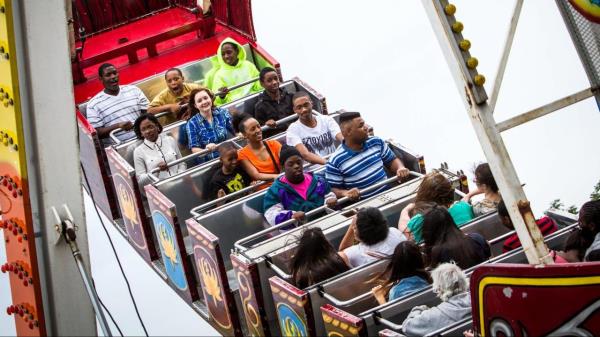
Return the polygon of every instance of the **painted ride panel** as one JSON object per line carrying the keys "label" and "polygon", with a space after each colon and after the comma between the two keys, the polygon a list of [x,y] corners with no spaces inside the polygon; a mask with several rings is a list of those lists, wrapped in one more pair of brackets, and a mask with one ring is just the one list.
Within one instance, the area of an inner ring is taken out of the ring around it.
{"label": "painted ride panel", "polygon": [[154,231],[157,239],[161,254],[161,258],[164,265],[164,273],[166,274],[168,283],[186,302],[191,304],[199,298],[196,281],[194,278],[194,272],[185,247],[178,218],[175,215],[175,205],[168,200],[161,197],[152,185],[146,185],[145,188],[152,219]]}
{"label": "painted ride panel", "polygon": [[365,337],[367,336],[363,321],[360,319],[328,304],[320,308],[322,316],[327,332],[327,337],[341,337],[345,336],[352,337]]}
{"label": "painted ride panel", "polygon": [[205,305],[208,310],[209,317],[213,326],[217,326],[220,333],[226,336],[236,335],[237,336],[242,336],[242,331],[234,297],[231,291],[224,266],[223,257],[220,250],[218,238],[201,226],[195,219],[191,218],[186,221],[188,232],[192,240],[192,246],[195,265],[194,271],[202,289]]}
{"label": "painted ride panel", "polygon": [[[431,285],[420,292],[414,293],[404,297],[396,299],[385,304],[368,310],[357,315],[364,321],[370,335],[374,335],[384,329],[389,329],[401,332],[399,327],[413,307],[419,305],[435,306],[441,302],[431,290]],[[521,248],[497,256],[484,263],[465,270],[468,277],[479,267],[498,263],[514,263],[527,264],[527,258]],[[576,224],[562,229],[544,238],[549,249],[557,250],[562,248],[564,241]],[[553,213],[548,213],[549,217],[553,218]]]}
{"label": "painted ride panel", "polygon": [[600,334],[600,263],[574,263],[549,265],[542,268],[528,265],[498,264],[483,266],[474,271],[471,277],[471,293],[474,327],[482,336],[504,335],[509,336],[596,336]]}
{"label": "painted ride panel", "polygon": [[277,317],[279,324],[281,336],[308,336],[314,334],[314,332],[307,323],[308,319],[313,314],[307,299],[307,294],[303,291],[299,290],[294,287],[289,287],[289,284],[277,277],[272,277],[270,280],[270,288],[273,295],[273,299],[275,304]]}
{"label": "painted ride panel", "polygon": [[108,146],[106,153],[112,176],[113,185],[116,192],[119,208],[122,215],[122,221],[126,234],[127,239],[138,253],[149,263],[158,258],[154,242],[151,225],[151,221],[148,216],[144,206],[139,187],[135,174],[135,170],[112,148]]}

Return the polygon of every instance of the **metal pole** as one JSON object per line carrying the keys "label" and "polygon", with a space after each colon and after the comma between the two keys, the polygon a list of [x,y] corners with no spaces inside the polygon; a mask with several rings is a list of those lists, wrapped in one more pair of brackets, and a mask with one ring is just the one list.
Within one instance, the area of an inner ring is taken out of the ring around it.
{"label": "metal pole", "polygon": [[503,78],[511,49],[518,22],[523,4],[523,0],[516,0],[512,18],[506,38],[504,46],[503,52],[498,68],[494,84],[491,95],[489,99],[489,105],[491,106],[491,110],[494,111]]}

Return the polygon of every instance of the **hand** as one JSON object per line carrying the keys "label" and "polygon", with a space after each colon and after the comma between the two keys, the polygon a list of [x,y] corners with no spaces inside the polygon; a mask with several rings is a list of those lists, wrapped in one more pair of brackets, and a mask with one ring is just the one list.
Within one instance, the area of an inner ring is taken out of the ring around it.
{"label": "hand", "polygon": [[181,108],[181,105],[176,103],[173,103],[168,105],[168,112],[169,110],[172,114],[172,115],[176,117]]}
{"label": "hand", "polygon": [[224,99],[227,95],[229,93],[229,89],[226,87],[222,87],[218,89],[218,96],[222,99]]}
{"label": "hand", "polygon": [[305,215],[305,213],[300,211],[296,212],[294,212],[292,216],[292,219],[294,219],[298,221],[302,221],[304,219]]}
{"label": "hand", "polygon": [[360,197],[360,190],[359,192],[358,188],[352,188],[345,193],[345,196],[349,198],[354,201],[359,199]]}
{"label": "hand", "polygon": [[126,121],[128,122],[122,122],[118,124],[118,127],[126,131],[130,130],[133,127],[133,123],[130,121]]}
{"label": "hand", "polygon": [[208,143],[210,144],[207,144],[205,148],[210,151],[215,151],[217,147],[217,145],[213,143]]}
{"label": "hand", "polygon": [[383,304],[387,302],[387,295],[389,288],[382,285],[378,285],[378,286],[372,288],[372,292],[374,297],[375,297],[379,304]]}
{"label": "hand", "polygon": [[473,331],[474,330],[467,330],[463,332],[463,336],[466,337],[474,337],[475,335]]}
{"label": "hand", "polygon": [[410,172],[407,168],[403,167],[397,170],[396,174],[400,179],[405,178],[409,176]]}
{"label": "hand", "polygon": [[225,196],[226,196],[226,194],[224,190],[223,189],[219,189],[217,193],[217,198],[221,198]]}
{"label": "hand", "polygon": [[471,195],[469,194],[465,195],[461,200],[462,201],[469,203],[471,198]]}
{"label": "hand", "polygon": [[168,167],[167,163],[163,161],[164,162],[162,162],[158,164],[158,168],[162,171],[166,171],[168,168]]}
{"label": "hand", "polygon": [[335,207],[337,203],[337,198],[333,197],[331,198],[330,198],[325,201],[327,206],[331,208]]}
{"label": "hand", "polygon": [[269,120],[265,123],[268,127],[275,128],[277,125],[276,121],[272,119],[271,119]]}
{"label": "hand", "polygon": [[180,117],[180,120],[185,121],[189,120],[191,116],[191,114],[189,110],[187,108],[182,114]]}

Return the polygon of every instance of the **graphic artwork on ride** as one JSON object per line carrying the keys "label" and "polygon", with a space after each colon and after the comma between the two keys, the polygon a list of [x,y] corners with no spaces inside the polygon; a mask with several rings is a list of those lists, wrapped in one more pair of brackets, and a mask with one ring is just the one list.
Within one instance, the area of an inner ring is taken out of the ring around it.
{"label": "graphic artwork on ride", "polygon": [[155,210],[152,215],[153,221],[157,235],[163,260],[168,278],[172,281],[175,286],[181,290],[186,290],[188,287],[181,259],[175,240],[175,233],[172,225],[162,212]]}
{"label": "graphic artwork on ride", "polygon": [[240,292],[242,300],[242,305],[246,319],[247,318],[248,323],[248,327],[251,332],[251,335],[256,336],[262,335],[260,332],[262,327],[257,311],[254,307],[252,303],[252,294],[249,283],[248,279],[244,273],[238,270],[237,276]]}
{"label": "graphic artwork on ride", "polygon": [[583,15],[587,19],[596,23],[600,23],[600,0],[569,0],[569,1],[577,11]]}
{"label": "graphic artwork on ride", "polygon": [[217,265],[210,255],[210,253],[200,246],[195,246],[194,256],[202,256],[196,262],[201,276],[205,301],[211,316],[219,326],[225,329],[229,329],[232,327],[225,307],[226,305],[223,300],[224,296],[218,277],[217,270]]}
{"label": "graphic artwork on ride", "polygon": [[288,304],[280,303],[277,306],[277,310],[278,316],[280,323],[281,331],[283,336],[308,336],[307,331],[305,323],[303,321],[292,308],[287,305]]}
{"label": "graphic artwork on ride", "polygon": [[120,207],[127,233],[132,242],[140,249],[146,249],[146,242],[141,225],[140,219],[135,202],[133,191],[127,181],[119,174],[117,173],[112,176],[116,187]]}

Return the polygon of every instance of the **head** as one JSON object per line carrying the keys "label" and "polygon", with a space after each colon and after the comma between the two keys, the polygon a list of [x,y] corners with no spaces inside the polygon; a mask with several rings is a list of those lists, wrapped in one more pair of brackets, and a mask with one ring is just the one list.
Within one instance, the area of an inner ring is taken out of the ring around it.
{"label": "head", "polygon": [[577,228],[570,233],[565,242],[563,250],[565,253],[572,252],[577,256],[578,261],[583,261],[586,251],[590,246],[592,242],[591,238],[586,237],[580,228]]}
{"label": "head", "polygon": [[188,109],[190,116],[194,116],[196,114],[200,112],[207,113],[211,111],[214,107],[214,95],[209,89],[205,88],[195,89],[191,91],[189,100]]}
{"label": "head", "polygon": [[309,122],[313,119],[312,110],[312,101],[308,93],[303,91],[299,91],[294,94],[292,98],[293,110],[298,116],[301,122]]}
{"label": "head", "polygon": [[285,145],[282,148],[279,155],[280,161],[280,167],[282,167],[284,171],[286,179],[292,183],[296,184],[301,183],[304,179],[303,163],[303,159],[299,151],[294,147]]}
{"label": "head", "polygon": [[476,167],[474,173],[475,177],[474,181],[478,188],[479,186],[483,191],[486,192],[498,193],[498,187],[493,176],[492,172],[488,163],[482,163]]}
{"label": "head", "polygon": [[259,76],[259,80],[261,85],[267,92],[274,93],[279,90],[279,78],[277,73],[274,68],[269,67],[265,67],[260,71]]}
{"label": "head", "polygon": [[433,282],[432,287],[433,292],[444,302],[448,301],[453,296],[469,291],[469,283],[465,274],[456,264],[450,263],[442,263],[431,272],[431,277]]}
{"label": "head", "polygon": [[233,143],[229,142],[225,142],[220,144],[218,148],[219,154],[219,159],[221,163],[224,170],[228,172],[233,172],[237,168],[238,160],[237,150]]}
{"label": "head", "polygon": [[387,221],[385,217],[380,210],[374,207],[367,207],[359,210],[356,215],[356,222],[355,234],[357,239],[368,246],[374,245],[386,239],[389,229]]}
{"label": "head", "polygon": [[251,143],[257,143],[262,141],[262,132],[261,127],[258,121],[254,118],[248,115],[243,116],[238,124],[238,129],[247,140]]}
{"label": "head", "polygon": [[179,93],[183,90],[184,78],[182,71],[178,68],[172,68],[168,70],[167,70],[165,74],[165,80],[169,89],[175,93]]}
{"label": "head", "polygon": [[389,264],[384,272],[384,275],[389,275],[389,283],[394,283],[404,278],[414,276],[418,276],[426,280],[430,280],[429,274],[425,270],[425,265],[421,251],[418,245],[412,241],[408,240],[399,243],[396,247],[392,256]]}
{"label": "head", "polygon": [[433,202],[447,207],[451,205],[454,200],[454,190],[449,180],[444,177],[440,172],[433,172],[426,175],[423,179],[418,189],[415,202]]}
{"label": "head", "polygon": [[365,142],[368,138],[368,127],[365,122],[362,118],[359,112],[345,112],[340,115],[340,128],[346,142],[350,142],[356,144],[361,144]]}
{"label": "head", "polygon": [[99,67],[98,72],[99,77],[106,91],[118,91],[119,87],[119,75],[117,70],[114,65],[108,63],[104,63]]}
{"label": "head", "polygon": [[499,218],[500,218],[502,224],[511,230],[513,230],[514,226],[511,219],[509,215],[509,213],[503,200],[501,200],[499,204],[497,209]]}
{"label": "head", "polygon": [[325,236],[320,228],[319,227],[306,229],[298,240],[297,247],[293,256],[290,261],[290,269],[297,286],[301,289],[340,273],[348,269],[337,253],[337,251],[331,244]]}
{"label": "head", "polygon": [[422,232],[423,240],[426,246],[433,246],[437,244],[450,241],[453,237],[465,235],[457,228],[452,217],[446,208],[435,204],[429,211],[425,213],[423,217]]}
{"label": "head", "polygon": [[233,66],[237,65],[238,61],[239,48],[237,44],[230,42],[226,42],[222,44],[221,49],[221,56],[224,62],[229,65]]}
{"label": "head", "polygon": [[594,236],[600,232],[600,199],[595,201],[589,201],[582,205],[579,212],[579,223],[582,229],[587,236]]}
{"label": "head", "polygon": [[159,135],[163,129],[157,118],[153,114],[145,113],[138,117],[134,123],[133,129],[138,139],[144,139],[153,142],[157,140]]}

